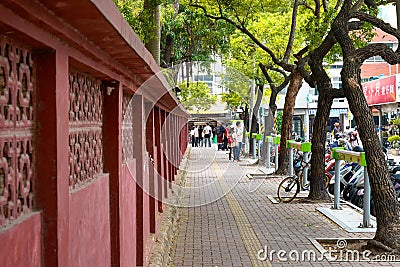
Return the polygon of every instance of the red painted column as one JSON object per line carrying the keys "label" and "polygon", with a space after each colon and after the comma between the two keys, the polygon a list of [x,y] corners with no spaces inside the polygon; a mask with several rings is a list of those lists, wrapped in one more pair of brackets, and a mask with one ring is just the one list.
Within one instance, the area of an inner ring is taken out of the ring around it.
{"label": "red painted column", "polygon": [[173,167],[173,173],[174,181],[176,178],[176,172],[177,152],[178,143],[177,140],[177,131],[176,115],[173,115],[172,120],[172,129],[173,131],[172,142],[173,159],[172,163]]}
{"label": "red painted column", "polygon": [[184,117],[180,117],[180,162],[182,161],[184,153],[185,153],[185,137],[186,139],[185,132],[185,128]]}
{"label": "red painted column", "polygon": [[164,193],[164,198],[168,198],[168,187],[170,175],[169,171],[168,158],[168,154],[167,149],[168,151],[167,131],[166,112],[165,110],[161,110],[161,126],[162,144],[161,144],[163,156],[164,162],[163,160],[164,169],[163,173],[164,183],[163,189]]}
{"label": "red painted column", "polygon": [[[120,239],[124,238],[120,233],[120,207],[119,202],[120,196],[120,192],[122,157],[122,143],[121,145],[122,135],[122,87],[116,82],[103,82],[103,89],[104,94],[103,133],[104,165],[104,172],[109,174],[109,187],[110,209],[110,226],[111,248],[111,266],[120,266]],[[114,88],[108,95],[109,88]]]}
{"label": "red painted column", "polygon": [[172,122],[173,132],[172,140],[173,148],[172,146],[173,152],[173,156],[174,154],[172,165],[173,163],[174,177],[175,177],[177,169],[177,164],[178,150],[179,144],[178,133],[177,128],[178,130],[177,116],[175,115],[173,115],[173,124]]}
{"label": "red painted column", "polygon": [[61,49],[56,52],[52,51],[43,53],[38,53],[34,59],[37,64],[36,76],[37,80],[37,112],[35,115],[37,121],[36,156],[37,160],[36,171],[37,175],[36,188],[36,206],[43,211],[43,254],[44,266],[69,266],[68,260],[69,187],[69,160],[68,131],[69,125],[68,118],[69,78],[68,74],[69,68],[68,57]]}
{"label": "red painted column", "polygon": [[157,209],[156,205],[156,198],[155,200],[156,192],[156,172],[157,174],[156,167],[157,169],[156,162],[157,160],[156,156],[155,143],[155,136],[154,111],[152,103],[146,102],[145,106],[147,118],[146,118],[146,148],[148,152],[151,159],[149,163],[149,188],[148,192],[149,196],[149,208],[150,232],[155,234],[156,228],[156,219],[158,207]]}
{"label": "red painted column", "polygon": [[173,130],[172,140],[171,145],[172,143],[173,159],[172,163],[173,167],[173,173],[174,181],[176,178],[177,165],[178,145],[179,145],[178,140],[178,134],[177,130],[178,126],[177,121],[177,116],[173,114],[172,121],[172,132]]}
{"label": "red painted column", "polygon": [[164,155],[162,149],[161,141],[162,139],[161,128],[162,124],[161,117],[161,112],[159,108],[155,106],[154,111],[154,125],[155,139],[155,143],[157,155],[157,172],[156,174],[157,188],[158,211],[163,212],[163,201],[164,169],[164,165],[163,163],[164,159]]}
{"label": "red painted column", "polygon": [[179,145],[180,151],[180,155],[179,162],[181,162],[183,157],[184,149],[183,151],[184,139],[184,132],[183,132],[184,130],[183,117],[180,117],[180,125],[179,129],[180,133],[180,141]]}
{"label": "red painted column", "polygon": [[166,123],[167,125],[167,145],[168,149],[167,150],[168,156],[167,161],[168,159],[169,180],[169,188],[172,189],[172,183],[174,180],[173,170],[173,166],[172,162],[173,160],[172,141],[172,137],[173,133],[172,128],[172,123],[171,116],[172,116],[170,112],[168,112],[167,115]]}
{"label": "red painted column", "polygon": [[189,140],[188,137],[189,133],[188,122],[186,118],[184,118],[185,127],[184,128],[184,149],[185,153],[189,144]]}
{"label": "red painted column", "polygon": [[143,188],[148,188],[148,172],[145,151],[145,135],[144,107],[143,96],[136,94],[132,97],[133,105],[133,134],[134,138],[133,147],[133,154],[136,160],[136,196],[137,218],[137,227],[136,231],[137,235],[137,260],[136,264],[139,266],[145,265],[145,243],[150,232],[149,219],[149,198]]}
{"label": "red painted column", "polygon": [[182,117],[182,124],[183,122],[182,131],[182,160],[183,158],[183,157],[186,151],[187,147],[187,141],[188,137],[187,130],[186,118]]}

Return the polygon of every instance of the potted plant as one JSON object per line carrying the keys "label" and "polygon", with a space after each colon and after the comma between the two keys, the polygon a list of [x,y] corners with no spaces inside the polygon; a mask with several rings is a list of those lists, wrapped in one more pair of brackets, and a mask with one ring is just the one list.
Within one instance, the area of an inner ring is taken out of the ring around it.
{"label": "potted plant", "polygon": [[400,153],[400,149],[399,151],[400,145],[400,136],[398,135],[393,135],[388,138],[388,142],[392,144],[392,149],[391,151],[392,155],[398,156]]}

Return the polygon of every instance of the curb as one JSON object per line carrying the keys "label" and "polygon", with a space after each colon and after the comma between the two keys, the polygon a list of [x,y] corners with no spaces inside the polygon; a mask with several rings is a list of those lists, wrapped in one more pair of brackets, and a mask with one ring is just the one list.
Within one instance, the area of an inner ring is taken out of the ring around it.
{"label": "curb", "polygon": [[156,240],[152,251],[150,255],[149,262],[148,266],[153,267],[170,266],[171,254],[173,253],[172,249],[174,244],[175,235],[179,226],[179,222],[182,211],[182,209],[180,206],[182,200],[184,196],[184,192],[181,187],[185,187],[187,175],[186,168],[188,164],[188,158],[190,154],[191,148],[189,146],[184,155],[182,162],[183,169],[180,168],[177,179],[177,188],[174,193],[172,197],[171,205],[166,206],[166,210],[161,222],[161,226]]}

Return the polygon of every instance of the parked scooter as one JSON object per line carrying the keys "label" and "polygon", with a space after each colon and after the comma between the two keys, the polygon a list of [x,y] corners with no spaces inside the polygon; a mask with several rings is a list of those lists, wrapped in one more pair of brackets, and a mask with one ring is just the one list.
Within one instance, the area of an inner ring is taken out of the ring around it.
{"label": "parked scooter", "polygon": [[[350,179],[354,174],[360,167],[361,166],[356,163],[346,163],[345,165],[340,168],[340,191],[342,192],[347,185]],[[329,184],[328,188],[328,192],[333,195],[334,194],[334,190],[335,180],[336,179],[335,174],[330,181]]]}
{"label": "parked scooter", "polygon": [[[361,208],[363,208],[364,202],[364,176],[363,174],[361,179],[360,177],[353,185],[349,192],[344,191],[344,198],[345,200],[349,200],[355,205]],[[400,172],[400,166],[397,166],[389,171],[391,180],[398,198],[400,197],[400,174],[397,173]],[[375,216],[376,212],[373,198],[371,195],[371,200],[370,204],[371,214]]]}
{"label": "parked scooter", "polygon": [[350,179],[348,184],[346,186],[343,191],[343,196],[344,200],[349,201],[350,201],[353,195],[358,189],[362,184],[363,187],[364,177],[364,167],[362,167],[360,166]]}

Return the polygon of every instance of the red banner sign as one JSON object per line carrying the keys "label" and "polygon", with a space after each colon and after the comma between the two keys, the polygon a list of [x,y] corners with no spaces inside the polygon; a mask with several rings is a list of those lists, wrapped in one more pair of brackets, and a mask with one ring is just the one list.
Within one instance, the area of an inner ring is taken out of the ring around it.
{"label": "red banner sign", "polygon": [[396,75],[391,76],[368,82],[362,84],[363,91],[367,101],[368,105],[376,105],[390,103],[396,103]]}

